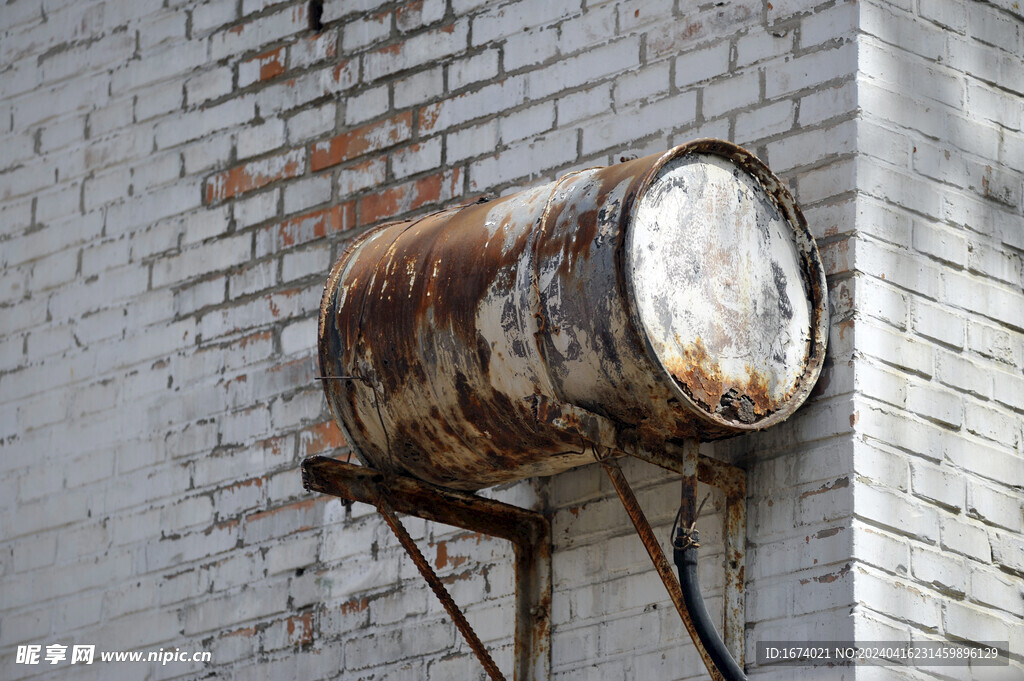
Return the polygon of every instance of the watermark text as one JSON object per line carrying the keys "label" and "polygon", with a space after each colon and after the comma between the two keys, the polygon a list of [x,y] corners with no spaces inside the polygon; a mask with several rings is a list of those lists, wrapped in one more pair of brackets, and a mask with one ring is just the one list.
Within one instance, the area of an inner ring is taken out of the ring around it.
{"label": "watermark text", "polygon": [[50,644],[27,644],[18,646],[15,660],[16,664],[34,665],[43,664],[84,664],[89,665],[98,662],[157,663],[164,666],[170,663],[208,663],[213,659],[210,651],[189,651],[178,648],[162,648],[158,650],[138,651],[97,651],[95,644],[69,646],[58,643]]}

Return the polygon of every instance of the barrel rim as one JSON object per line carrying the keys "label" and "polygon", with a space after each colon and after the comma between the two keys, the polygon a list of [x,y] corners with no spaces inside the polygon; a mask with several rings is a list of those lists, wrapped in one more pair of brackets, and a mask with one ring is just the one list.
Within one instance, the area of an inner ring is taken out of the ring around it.
{"label": "barrel rim", "polygon": [[[379,230],[374,228],[352,235],[331,267],[321,298],[318,317],[317,342],[317,356],[319,368],[319,378],[332,419],[342,434],[344,440],[359,460],[363,461],[362,447],[357,446],[347,426],[339,404],[344,383],[348,380],[333,371],[337,364],[333,362],[329,353],[331,328],[330,319],[335,310],[340,278],[344,271],[348,255]],[[392,223],[385,223],[382,227]]]}
{"label": "barrel rim", "polygon": [[[815,385],[823,367],[828,338],[829,318],[825,272],[815,241],[802,212],[786,186],[764,163],[745,148],[728,141],[714,138],[699,138],[674,147],[662,154],[642,178],[633,195],[631,204],[623,214],[625,238],[621,277],[626,289],[625,302],[629,319],[641,339],[650,361],[665,378],[680,401],[703,422],[741,432],[762,430],[785,420],[804,403]],[[758,421],[750,423],[727,419],[704,408],[681,388],[679,380],[667,369],[655,350],[644,324],[639,315],[634,281],[628,274],[634,265],[633,226],[636,211],[642,197],[666,164],[679,157],[699,153],[719,156],[735,164],[759,184],[792,228],[801,268],[811,300],[811,336],[807,351],[804,370],[789,398],[777,409]]]}

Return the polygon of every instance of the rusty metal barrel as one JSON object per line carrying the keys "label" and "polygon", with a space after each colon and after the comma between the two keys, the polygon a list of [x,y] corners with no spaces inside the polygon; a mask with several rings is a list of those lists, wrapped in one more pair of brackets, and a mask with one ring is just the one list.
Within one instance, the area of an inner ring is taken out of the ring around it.
{"label": "rusty metal barrel", "polygon": [[690,438],[717,439],[771,426],[792,414],[806,399],[822,368],[828,327],[824,271],[804,218],[783,183],[749,152],[728,142],[703,138],[642,159],[570,173],[557,181],[494,200],[457,206],[415,219],[381,225],[353,239],[331,270],[322,301],[319,328],[319,358],[329,407],[364,464],[455,489],[476,489],[525,477],[553,474],[593,460],[600,447],[654,449]]}

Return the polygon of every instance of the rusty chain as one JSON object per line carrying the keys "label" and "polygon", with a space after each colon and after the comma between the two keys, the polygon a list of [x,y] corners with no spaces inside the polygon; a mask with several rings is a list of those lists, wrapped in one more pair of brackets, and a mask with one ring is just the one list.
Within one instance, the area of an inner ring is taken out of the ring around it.
{"label": "rusty chain", "polygon": [[504,677],[458,606],[451,597],[441,581],[397,517],[385,498],[385,493],[382,489],[377,504],[377,509],[410,557],[461,633],[493,681],[507,681]]}

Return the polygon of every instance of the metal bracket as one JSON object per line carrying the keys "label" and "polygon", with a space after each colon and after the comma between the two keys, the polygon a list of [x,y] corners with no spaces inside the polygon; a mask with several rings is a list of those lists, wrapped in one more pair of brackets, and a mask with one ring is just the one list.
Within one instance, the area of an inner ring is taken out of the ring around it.
{"label": "metal bracket", "polygon": [[377,506],[386,482],[387,503],[394,511],[504,539],[512,543],[515,555],[515,590],[516,606],[514,660],[514,681],[548,681],[550,674],[551,551],[551,529],[549,520],[542,514],[474,495],[440,488],[407,477],[385,474],[376,470],[321,456],[306,458],[301,465],[304,489]]}
{"label": "metal bracket", "polygon": [[[714,631],[699,593],[695,604],[689,599],[684,604],[684,592],[674,575],[657,539],[630,486],[614,458],[608,456],[598,459],[609,477],[678,613],[713,681],[722,681],[726,678],[746,678],[742,672],[743,603],[742,598],[743,578],[741,554],[738,562],[731,562],[732,551],[736,550],[736,536],[727,537],[726,588],[732,583],[733,597],[740,596],[738,608],[730,607],[730,594],[726,594],[725,629],[731,637],[732,647],[725,643],[728,654],[722,651],[723,642]],[[676,520],[685,526],[695,521],[699,509],[696,505],[696,486],[702,465],[697,450],[700,443],[688,441],[678,466],[683,476],[680,513]],[[737,498],[737,492],[746,485],[742,477],[730,481],[732,504],[733,511],[745,508],[745,496]],[[716,471],[704,463],[705,474],[717,478]],[[734,676],[727,670],[736,668],[738,663],[738,675]],[[691,608],[699,605],[699,612],[691,616]],[[687,581],[691,586],[691,597],[696,581]],[[740,524],[740,539],[745,528]],[[735,534],[728,527],[726,535]],[[727,508],[726,521],[731,519]],[[729,662],[723,671],[722,663]],[[703,624],[698,627],[698,618]]]}
{"label": "metal bracket", "polygon": [[723,681],[698,635],[694,623],[684,602],[683,593],[679,583],[673,574],[671,566],[664,554],[658,541],[631,488],[616,461],[610,458],[601,462],[637,532],[684,625],[711,676],[713,681]]}
{"label": "metal bracket", "polygon": [[[725,618],[723,628],[723,640],[735,660],[742,666],[744,662],[745,601],[746,474],[743,469],[700,454],[697,458],[697,480],[722,490],[725,495],[725,581],[724,590]],[[681,447],[670,442],[662,442],[663,451],[652,451],[633,442],[622,442],[615,423],[605,417],[576,406],[559,402],[539,396],[534,396],[533,410],[537,420],[577,434],[585,440],[619,455],[628,455],[690,478],[694,472],[687,470],[686,462],[694,460]]]}
{"label": "metal bracket", "polygon": [[[725,495],[725,567],[723,641],[735,660],[742,668],[744,661],[745,598],[746,494],[746,473],[743,469],[700,454],[697,460],[697,477],[698,481],[720,489]],[[677,473],[685,474],[683,453],[667,443],[666,454],[641,451],[629,452],[632,456]]]}

